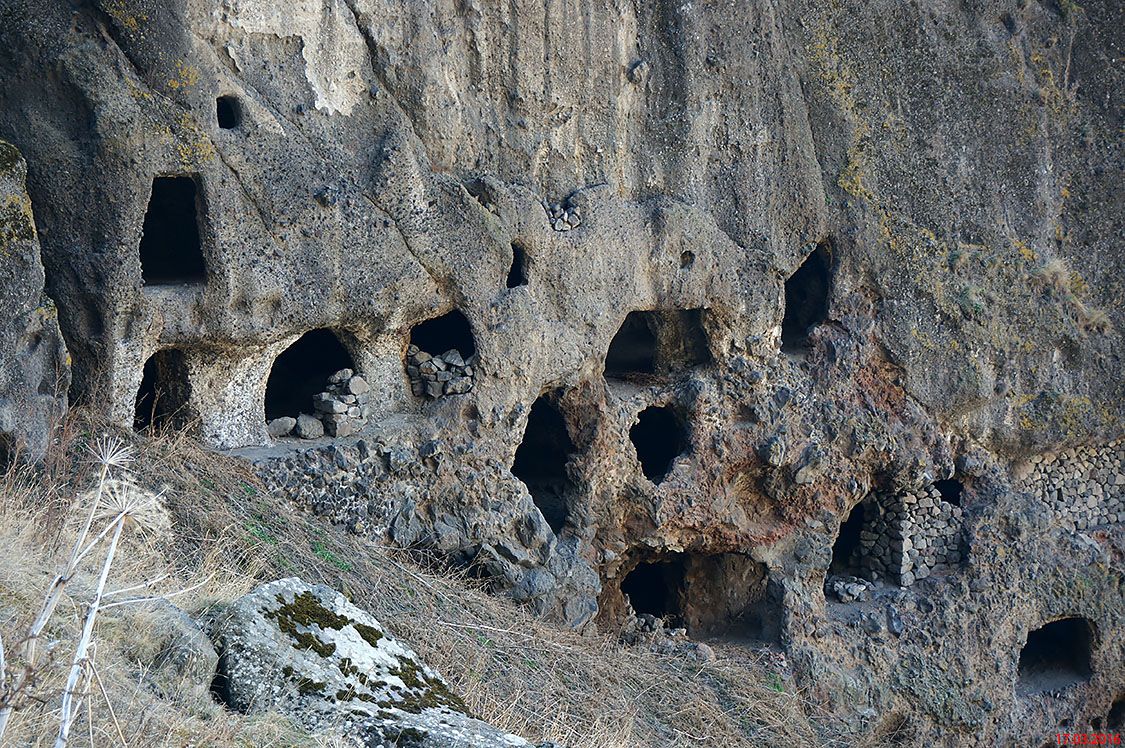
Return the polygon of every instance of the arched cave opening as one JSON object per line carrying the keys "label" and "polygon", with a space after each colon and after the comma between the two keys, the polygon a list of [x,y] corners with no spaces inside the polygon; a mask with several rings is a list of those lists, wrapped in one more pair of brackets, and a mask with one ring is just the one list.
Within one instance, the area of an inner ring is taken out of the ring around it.
{"label": "arched cave opening", "polygon": [[455,309],[442,316],[419,323],[411,329],[410,343],[432,356],[441,356],[448,351],[455,350],[466,360],[476,353],[475,341],[471,325],[463,313]]}
{"label": "arched cave opening", "polygon": [[1119,731],[1125,729],[1125,694],[1117,698],[1112,704],[1106,720],[1106,729]]}
{"label": "arched cave opening", "polygon": [[654,561],[638,563],[624,578],[621,583],[621,591],[627,598],[633,609],[638,615],[649,614],[659,618],[667,618],[678,623],[681,616],[681,601],[684,576],[684,554],[676,554],[669,558]]}
{"label": "arched cave opening", "polygon": [[667,477],[674,460],[687,449],[688,439],[686,429],[670,406],[650,406],[640,413],[636,424],[631,427],[629,434],[644,474],[652,483],[659,484]]}
{"label": "arched cave opening", "polygon": [[656,370],[656,350],[657,342],[652,323],[652,312],[633,311],[629,313],[611,342],[605,361],[605,373],[606,377],[621,378],[639,374],[653,374]]}
{"label": "arched cave opening", "polygon": [[1082,617],[1069,617],[1050,622],[1030,632],[1019,656],[1018,667],[1017,693],[1024,695],[1060,690],[1089,679],[1092,672],[1091,657],[1094,638],[1094,627],[1091,621]]}
{"label": "arched cave opening", "polygon": [[542,395],[532,404],[523,438],[515,454],[512,473],[526,485],[535,503],[554,532],[560,533],[568,518],[575,485],[567,472],[567,462],[575,451],[565,420],[555,404],[558,397],[556,393]]}
{"label": "arched cave opening", "polygon": [[840,530],[832,549],[832,557],[829,572],[833,574],[858,576],[860,572],[861,536],[865,522],[864,502],[860,502],[851,511],[845,522],[841,525]]}
{"label": "arched cave opening", "polygon": [[782,350],[788,352],[799,352],[807,347],[809,330],[827,320],[829,291],[831,286],[831,249],[828,241],[819,244],[785,283],[785,307],[782,325]]}
{"label": "arched cave opening", "polygon": [[278,356],[272,367],[267,381],[265,399],[265,415],[267,422],[285,416],[296,417],[303,413],[310,414],[314,413],[313,398],[319,393],[325,391],[329,378],[339,370],[356,368],[351,355],[334,332],[326,327],[307,332]]}
{"label": "arched cave opening", "polygon": [[153,354],[144,364],[141,383],[135,400],[134,429],[138,431],[186,428],[190,420],[190,399],[191,389],[186,358],[182,350],[174,349],[164,349]]}
{"label": "arched cave opening", "polygon": [[201,215],[201,202],[198,196],[196,180],[190,176],[159,176],[153,179],[151,195],[143,223],[140,251],[143,284],[148,285],[170,285],[201,282],[205,279],[206,267],[202,252],[200,231]]}
{"label": "arched cave opening", "polygon": [[528,284],[527,263],[527,257],[526,252],[522,246],[516,242],[512,242],[511,247],[513,256],[506,281],[506,287],[510,289]]}
{"label": "arched cave opening", "polygon": [[241,105],[236,96],[230,95],[221,95],[216,100],[216,117],[219,128],[224,129],[235,129],[241,124],[242,116]]}
{"label": "arched cave opening", "polygon": [[935,489],[939,492],[943,501],[955,506],[961,506],[963,490],[963,484],[958,479],[946,479],[937,481],[933,484]]}
{"label": "arched cave opening", "polygon": [[611,342],[605,360],[604,375],[611,379],[624,379],[667,373],[709,362],[712,358],[706,333],[702,323],[702,309],[688,309],[682,310],[634,311],[629,313]]}

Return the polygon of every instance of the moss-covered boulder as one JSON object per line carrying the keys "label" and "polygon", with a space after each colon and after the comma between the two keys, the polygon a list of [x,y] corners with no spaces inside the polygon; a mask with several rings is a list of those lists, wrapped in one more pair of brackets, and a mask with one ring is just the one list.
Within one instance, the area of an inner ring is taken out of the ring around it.
{"label": "moss-covered boulder", "polygon": [[220,655],[215,688],[231,708],[247,713],[276,709],[314,731],[347,736],[370,748],[387,744],[423,748],[493,747],[516,748],[531,745],[517,736],[506,734],[467,715],[463,703],[437,672],[423,664],[415,653],[387,633],[375,618],[352,604],[339,593],[323,585],[310,586],[297,578],[287,578],[263,585],[238,600],[212,620],[210,628]]}

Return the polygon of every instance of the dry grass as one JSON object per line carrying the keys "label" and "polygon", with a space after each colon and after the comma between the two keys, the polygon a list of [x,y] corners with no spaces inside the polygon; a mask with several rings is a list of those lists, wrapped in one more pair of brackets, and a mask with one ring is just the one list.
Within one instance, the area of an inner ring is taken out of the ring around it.
{"label": "dry grass", "polygon": [[[447,676],[477,716],[533,740],[553,740],[573,748],[822,746],[850,744],[850,740],[825,738],[832,725],[810,720],[811,708],[798,694],[781,691],[768,663],[745,651],[706,664],[688,655],[663,655],[641,647],[624,647],[608,637],[561,630],[535,619],[525,610],[487,594],[459,575],[427,570],[403,553],[334,529],[263,492],[244,463],[196,448],[187,436],[169,435],[139,441],[134,478],[154,491],[162,491],[173,522],[172,540],[161,546],[130,542],[114,570],[114,585],[121,586],[167,572],[166,590],[207,582],[175,601],[193,614],[231,600],[264,580],[290,575],[335,587],[373,614]],[[199,690],[161,699],[146,684],[144,610],[124,606],[107,611],[97,625],[96,669],[107,695],[90,698],[88,715],[79,720],[73,745],[120,746],[113,714],[130,746],[304,746],[323,745],[276,714],[252,717],[230,714]],[[74,416],[62,428],[44,469],[0,478],[0,628],[9,642],[28,622],[75,530],[73,497],[92,482],[91,467],[77,457],[96,430]],[[47,745],[57,726],[57,703],[70,651],[60,644],[41,671],[35,692],[43,700],[16,713],[4,745]],[[47,633],[58,642],[72,642],[92,584],[92,572],[76,580]]]}

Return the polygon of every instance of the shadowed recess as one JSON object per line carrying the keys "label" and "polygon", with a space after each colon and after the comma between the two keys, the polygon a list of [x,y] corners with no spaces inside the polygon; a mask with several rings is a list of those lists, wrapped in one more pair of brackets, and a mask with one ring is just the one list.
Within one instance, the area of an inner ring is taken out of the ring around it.
{"label": "shadowed recess", "polygon": [[300,413],[313,413],[313,396],[325,390],[328,379],[336,372],[346,368],[354,370],[355,366],[351,356],[332,330],[321,328],[306,333],[278,356],[274,363],[267,381],[265,400],[265,413],[267,421],[284,416],[297,417]]}
{"label": "shadowed recess", "polygon": [[514,288],[528,284],[527,265],[527,259],[526,252],[518,243],[514,242],[511,245],[513,257],[507,277],[506,282],[506,288]]}
{"label": "shadowed recess", "polygon": [[241,106],[237,98],[231,95],[225,95],[217,98],[216,103],[216,115],[219,128],[224,129],[236,129],[241,123],[242,117]]}
{"label": "shadowed recess", "polygon": [[797,352],[807,348],[809,330],[827,319],[829,293],[831,284],[831,254],[828,242],[821,242],[785,283],[785,308],[782,326],[782,351]]}
{"label": "shadowed recess", "polygon": [[961,506],[963,487],[961,481],[954,479],[946,479],[934,482],[934,488],[940,493],[942,500],[955,506]]}
{"label": "shadowed recess", "polygon": [[619,379],[650,375],[663,375],[709,362],[712,358],[706,333],[703,327],[701,309],[683,310],[633,311],[629,313],[611,342],[606,356],[604,370],[606,378]]}
{"label": "shadowed recess", "polygon": [[143,281],[145,285],[170,285],[201,282],[205,279],[206,268],[202,252],[200,234],[200,203],[195,180],[189,176],[163,176],[153,179],[151,196],[144,219],[140,249]]}
{"label": "shadowed recess", "polygon": [[453,310],[445,315],[419,323],[411,329],[410,343],[425,352],[435,356],[440,356],[451,350],[457,350],[465,360],[476,353],[475,342],[471,326],[464,314],[457,310]]}
{"label": "shadowed recess", "polygon": [[1094,637],[1094,626],[1088,619],[1080,617],[1071,617],[1053,621],[1030,632],[1019,655],[1017,693],[1023,695],[1061,690],[1080,682],[1088,680],[1092,672],[1091,655]]}
{"label": "shadowed recess", "polygon": [[676,457],[686,450],[688,441],[686,430],[672,409],[666,406],[652,406],[639,413],[637,422],[630,430],[630,438],[634,446],[644,474],[651,481],[658,484],[666,478]]}
{"label": "shadowed recess", "polygon": [[141,384],[135,400],[134,428],[139,431],[151,429],[184,428],[190,419],[189,407],[191,388],[184,353],[177,349],[165,349],[153,354],[144,364]]}
{"label": "shadowed recess", "polygon": [[843,574],[858,575],[860,571],[859,565],[861,533],[864,527],[865,517],[864,502],[860,502],[853,508],[848,517],[842,525],[832,550],[832,559],[829,571],[835,574]]}
{"label": "shadowed recess", "polygon": [[567,463],[576,449],[569,435],[565,420],[553,403],[557,396],[545,394],[539,397],[532,406],[522,441],[516,452],[511,472],[526,485],[535,503],[554,532],[560,532],[569,516],[570,504],[576,486],[567,473]]}
{"label": "shadowed recess", "polygon": [[678,620],[681,612],[680,601],[684,575],[684,559],[681,554],[671,559],[640,563],[621,581],[621,591],[628,598],[633,609],[638,615],[648,614],[661,618],[667,617]]}

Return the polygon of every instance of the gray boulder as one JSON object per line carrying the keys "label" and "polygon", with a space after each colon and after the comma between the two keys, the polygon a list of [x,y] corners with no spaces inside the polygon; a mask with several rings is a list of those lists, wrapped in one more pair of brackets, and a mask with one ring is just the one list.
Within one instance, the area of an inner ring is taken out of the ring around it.
{"label": "gray boulder", "polygon": [[238,599],[211,622],[212,637],[219,650],[218,683],[225,702],[232,708],[248,714],[276,709],[313,731],[343,735],[368,748],[411,746],[418,748],[531,748],[528,742],[466,715],[464,704],[438,673],[424,664],[408,647],[391,637],[373,616],[351,604],[340,594],[323,585],[311,586],[294,577],[271,582]]}
{"label": "gray boulder", "polygon": [[322,422],[317,418],[304,414],[300,414],[296,421],[295,434],[304,439],[315,439],[324,436],[324,427]]}
{"label": "gray boulder", "polygon": [[144,669],[147,683],[152,690],[166,698],[172,698],[179,695],[205,693],[210,687],[217,667],[218,655],[208,636],[187,613],[165,600],[157,600],[136,609],[131,624],[137,631],[144,631],[145,635],[130,638],[133,648],[130,654]]}

